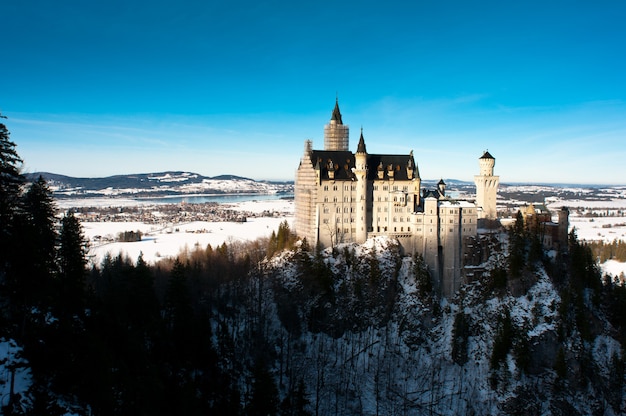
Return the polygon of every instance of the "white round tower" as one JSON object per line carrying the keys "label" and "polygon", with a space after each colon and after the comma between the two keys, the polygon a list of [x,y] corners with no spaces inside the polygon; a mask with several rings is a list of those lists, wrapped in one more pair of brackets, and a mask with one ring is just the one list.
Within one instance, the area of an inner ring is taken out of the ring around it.
{"label": "white round tower", "polygon": [[475,176],[474,178],[476,186],[476,205],[481,209],[479,212],[479,218],[496,219],[497,215],[496,207],[497,191],[499,184],[499,177],[493,175],[495,163],[495,158],[486,150],[483,155],[479,158],[480,174]]}
{"label": "white round tower", "polygon": [[356,153],[355,154],[355,168],[354,173],[356,177],[357,184],[356,193],[356,207],[357,211],[356,220],[356,239],[357,243],[364,243],[367,238],[367,158],[367,154],[362,129]]}

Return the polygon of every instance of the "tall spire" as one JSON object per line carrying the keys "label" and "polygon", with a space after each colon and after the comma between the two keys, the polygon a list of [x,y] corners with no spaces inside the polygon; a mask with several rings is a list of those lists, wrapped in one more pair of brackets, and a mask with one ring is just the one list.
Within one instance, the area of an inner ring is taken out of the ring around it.
{"label": "tall spire", "polygon": [[361,126],[361,132],[360,137],[357,148],[357,153],[367,153],[366,150],[363,133],[363,129]]}
{"label": "tall spire", "polygon": [[336,97],[335,106],[332,113],[330,122],[324,127],[324,150],[331,151],[349,151],[349,127],[343,124],[341,112],[339,111],[338,98]]}
{"label": "tall spire", "polygon": [[338,97],[336,97],[336,103],[333,112],[332,111],[331,121],[333,121],[333,120],[337,122],[337,124],[343,124],[341,115],[338,104]]}

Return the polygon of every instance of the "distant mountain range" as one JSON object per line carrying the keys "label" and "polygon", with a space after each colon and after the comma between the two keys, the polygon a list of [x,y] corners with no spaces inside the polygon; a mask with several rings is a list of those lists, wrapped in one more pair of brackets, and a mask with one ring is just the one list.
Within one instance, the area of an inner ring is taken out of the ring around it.
{"label": "distant mountain range", "polygon": [[97,197],[106,196],[129,197],[150,197],[201,194],[274,194],[278,193],[291,194],[294,188],[293,182],[256,181],[251,179],[232,175],[223,175],[212,177],[208,177],[195,173],[179,171],[170,171],[154,173],[119,175],[97,178],[78,178],[46,172],[37,172],[25,175],[30,182],[41,176],[46,179],[56,198]]}

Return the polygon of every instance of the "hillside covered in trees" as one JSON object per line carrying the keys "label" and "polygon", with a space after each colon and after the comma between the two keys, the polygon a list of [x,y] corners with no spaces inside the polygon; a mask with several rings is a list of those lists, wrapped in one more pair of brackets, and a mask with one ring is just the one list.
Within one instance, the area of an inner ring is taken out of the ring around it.
{"label": "hillside covered in trees", "polygon": [[21,161],[4,125],[0,125],[0,348],[0,385],[2,414],[91,415],[194,415],[217,414],[247,415],[452,414],[569,414],[624,414],[624,343],[626,339],[626,289],[601,276],[590,248],[571,234],[568,253],[545,252],[535,237],[520,225],[482,236],[484,274],[467,283],[452,300],[440,297],[420,256],[405,256],[394,239],[375,238],[362,245],[346,244],[323,250],[296,239],[286,222],[269,239],[204,247],[182,253],[177,258],[150,265],[141,258],[107,257],[101,264],[88,271],[80,222],[69,212],[58,217],[51,191],[43,178],[27,184],[20,171]]}

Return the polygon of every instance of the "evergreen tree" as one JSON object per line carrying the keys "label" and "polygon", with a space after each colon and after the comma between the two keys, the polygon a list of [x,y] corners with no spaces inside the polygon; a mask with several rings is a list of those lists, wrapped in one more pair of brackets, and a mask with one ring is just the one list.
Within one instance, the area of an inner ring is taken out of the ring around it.
{"label": "evergreen tree", "polygon": [[[20,197],[24,178],[21,172],[22,161],[15,149],[16,145],[9,138],[10,134],[5,124],[0,123],[0,282],[1,296],[6,299],[0,299],[2,304],[10,307],[2,313],[2,317],[11,320],[12,310],[15,305],[5,302],[14,296],[12,269],[15,270],[14,264],[14,256],[17,252],[15,248],[15,229],[14,218],[21,204]],[[0,115],[0,120],[7,117]]]}
{"label": "evergreen tree", "polygon": [[[5,124],[0,123],[0,277],[6,266],[6,262],[10,259],[8,248],[12,245],[12,239],[13,235],[11,226],[13,217],[18,206],[21,193],[22,186],[25,180],[21,172],[22,161],[19,156],[16,150],[16,144],[9,139],[10,134]],[[0,114],[0,119],[7,118]]]}
{"label": "evergreen tree", "polygon": [[55,297],[53,290],[53,278],[56,271],[56,253],[57,235],[55,227],[57,222],[55,215],[56,209],[51,191],[43,177],[39,177],[30,187],[24,196],[23,209],[15,218],[16,227],[19,231],[15,246],[18,250],[14,258],[18,265],[16,272],[20,275],[16,283],[19,288],[24,291],[26,303],[44,310],[50,307]]}
{"label": "evergreen tree", "polygon": [[509,271],[513,277],[519,277],[520,274],[526,262],[526,239],[524,227],[524,219],[521,211],[518,211],[514,226],[509,231],[509,242],[510,246],[509,251]]}
{"label": "evergreen tree", "polygon": [[61,229],[59,238],[58,257],[60,294],[59,307],[68,314],[75,314],[81,312],[84,307],[85,298],[86,258],[86,242],[82,230],[81,224],[71,211],[68,211],[61,221]]}
{"label": "evergreen tree", "polygon": [[419,292],[422,296],[428,295],[432,292],[433,288],[431,277],[428,267],[421,253],[415,253],[413,256],[413,272]]}
{"label": "evergreen tree", "polygon": [[252,394],[250,402],[246,410],[247,415],[254,416],[264,416],[277,414],[279,401],[278,396],[278,392],[275,381],[264,360],[258,358],[252,371],[253,380],[252,387]]}

